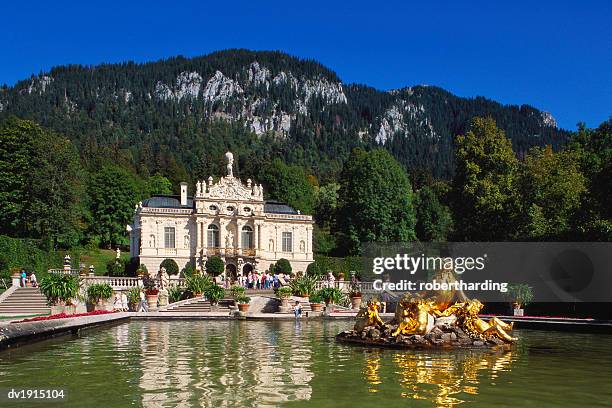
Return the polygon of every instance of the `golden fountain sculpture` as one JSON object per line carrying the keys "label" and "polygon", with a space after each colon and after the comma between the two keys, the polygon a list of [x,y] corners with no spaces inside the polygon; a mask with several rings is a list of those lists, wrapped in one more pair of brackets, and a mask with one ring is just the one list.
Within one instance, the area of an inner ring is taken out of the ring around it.
{"label": "golden fountain sculpture", "polygon": [[484,305],[479,300],[475,299],[456,302],[449,307],[447,298],[442,302],[435,298],[424,298],[417,296],[405,296],[398,304],[394,319],[386,323],[380,318],[381,303],[376,300],[371,300],[360,310],[353,330],[340,333],[336,338],[340,341],[407,347],[453,346],[462,347],[476,347],[509,345],[518,339],[510,335],[514,326],[494,317],[486,321],[478,316]]}

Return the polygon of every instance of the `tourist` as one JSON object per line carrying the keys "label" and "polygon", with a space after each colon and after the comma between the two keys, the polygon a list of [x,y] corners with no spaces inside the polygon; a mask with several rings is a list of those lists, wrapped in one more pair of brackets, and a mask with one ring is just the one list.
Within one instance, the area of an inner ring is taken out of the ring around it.
{"label": "tourist", "polygon": [[148,312],[148,304],[147,304],[145,295],[143,291],[140,291],[140,300],[139,305],[137,310],[139,311]]}
{"label": "tourist", "polygon": [[121,307],[122,311],[127,311],[129,310],[128,305],[128,300],[127,296],[125,292],[122,292],[121,295]]}
{"label": "tourist", "polygon": [[122,301],[119,292],[115,292],[113,306],[113,310],[117,311],[121,311],[122,307]]}
{"label": "tourist", "polygon": [[22,269],[21,274],[21,281],[22,287],[26,287],[27,279],[27,275],[25,269]]}
{"label": "tourist", "polygon": [[295,317],[298,318],[302,316],[302,310],[301,305],[299,301],[296,301],[293,308],[294,314]]}
{"label": "tourist", "polygon": [[30,276],[30,280],[32,288],[33,287],[38,287],[37,278],[34,272],[32,272]]}
{"label": "tourist", "polygon": [[273,284],[274,280],[272,275],[273,274],[269,273],[267,275],[267,287],[268,289],[272,289],[273,288]]}
{"label": "tourist", "polygon": [[278,273],[274,273],[273,280],[273,285],[274,289],[278,289],[280,286],[279,276]]}

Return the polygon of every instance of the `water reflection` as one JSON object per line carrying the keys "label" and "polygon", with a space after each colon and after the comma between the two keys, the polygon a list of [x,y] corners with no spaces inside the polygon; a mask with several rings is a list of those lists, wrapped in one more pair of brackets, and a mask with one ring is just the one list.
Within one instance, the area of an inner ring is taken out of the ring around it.
{"label": "water reflection", "polygon": [[193,406],[195,401],[200,406],[228,407],[233,406],[274,406],[290,400],[308,400],[313,392],[309,384],[313,377],[311,366],[312,347],[299,340],[299,325],[292,330],[281,330],[271,331],[268,326],[233,322],[213,324],[202,322],[198,324],[189,322],[190,332],[188,336],[181,334],[180,327],[164,324],[130,325],[130,330],[140,331],[143,340],[141,366],[142,373],[138,384],[142,391],[142,405],[148,407],[179,406]]}
{"label": "water reflection", "polygon": [[[609,386],[612,370],[610,355],[612,336],[524,331],[520,332],[521,341],[510,352],[496,353],[486,350],[429,352],[371,349],[347,346],[334,342],[333,335],[351,326],[353,322],[292,322],[180,321],[165,322],[135,321],[128,323],[84,332],[81,337],[64,337],[0,352],[0,388],[21,387],[52,389],[66,388],[69,398],[61,404],[62,408],[89,406],[120,407],[239,407],[314,406],[318,408],[372,406],[378,408],[404,406],[445,407],[465,406],[478,407],[500,406],[500,402],[549,406],[612,406],[612,390]],[[0,402],[1,408],[25,405]]]}
{"label": "water reflection", "polygon": [[479,376],[484,376],[494,378],[499,371],[507,370],[512,362],[512,352],[497,354],[479,353],[469,354],[458,352],[458,354],[448,355],[417,353],[394,354],[393,361],[397,369],[395,373],[402,388],[401,396],[407,398],[433,401],[437,407],[450,407],[463,402],[461,394],[478,394]]}

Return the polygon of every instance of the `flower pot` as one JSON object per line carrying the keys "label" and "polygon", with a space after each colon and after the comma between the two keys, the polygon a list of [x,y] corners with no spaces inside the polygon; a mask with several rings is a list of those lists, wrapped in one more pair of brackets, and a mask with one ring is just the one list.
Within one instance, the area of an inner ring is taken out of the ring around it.
{"label": "flower pot", "polygon": [[68,315],[72,314],[75,314],[76,310],[76,306],[74,305],[53,305],[50,307],[51,311],[51,315],[64,314]]}
{"label": "flower pot", "polygon": [[310,303],[311,310],[314,312],[321,312],[322,310],[322,304],[320,303]]}
{"label": "flower pot", "polygon": [[157,310],[157,308],[158,294],[146,294],[146,298],[148,306],[148,310],[151,311]]}
{"label": "flower pot", "polygon": [[362,301],[362,297],[358,297],[354,296],[356,297],[351,297],[351,305],[352,309],[359,309]]}
{"label": "flower pot", "polygon": [[289,298],[288,296],[284,296],[280,298],[281,302],[281,306],[284,307],[289,307]]}
{"label": "flower pot", "polygon": [[130,303],[132,302],[128,303],[128,310],[131,312],[136,312],[138,309],[138,303]]}
{"label": "flower pot", "polygon": [[107,300],[103,299],[102,299],[93,305],[95,311],[104,311],[108,310],[108,304]]}
{"label": "flower pot", "polygon": [[515,309],[517,308],[513,309],[514,316],[524,316],[524,309]]}
{"label": "flower pot", "polygon": [[238,303],[238,308],[240,312],[247,312],[249,308],[250,304],[246,303]]}

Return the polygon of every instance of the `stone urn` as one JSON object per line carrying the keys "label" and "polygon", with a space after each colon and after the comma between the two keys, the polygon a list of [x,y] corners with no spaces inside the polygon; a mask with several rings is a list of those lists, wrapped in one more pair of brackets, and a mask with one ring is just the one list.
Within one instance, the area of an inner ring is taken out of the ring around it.
{"label": "stone urn", "polygon": [[157,305],[159,293],[157,290],[153,290],[155,291],[147,291],[146,294],[146,298],[148,306],[148,311],[153,311],[157,310]]}
{"label": "stone urn", "polygon": [[169,298],[167,289],[163,288],[165,289],[160,289],[158,295],[158,299],[159,307],[163,307],[168,305],[168,300]]}
{"label": "stone urn", "polygon": [[289,296],[282,296],[280,299],[281,303],[281,307],[289,307]]}
{"label": "stone urn", "polygon": [[322,304],[317,302],[318,303],[310,303],[311,310],[314,312],[321,312],[322,310]]}
{"label": "stone urn", "polygon": [[356,310],[360,309],[362,298],[361,296],[352,296],[350,297],[351,301],[351,308]]}
{"label": "stone urn", "polygon": [[50,307],[51,311],[51,315],[62,314],[70,315],[76,313],[76,306],[71,304],[69,305],[53,305]]}

